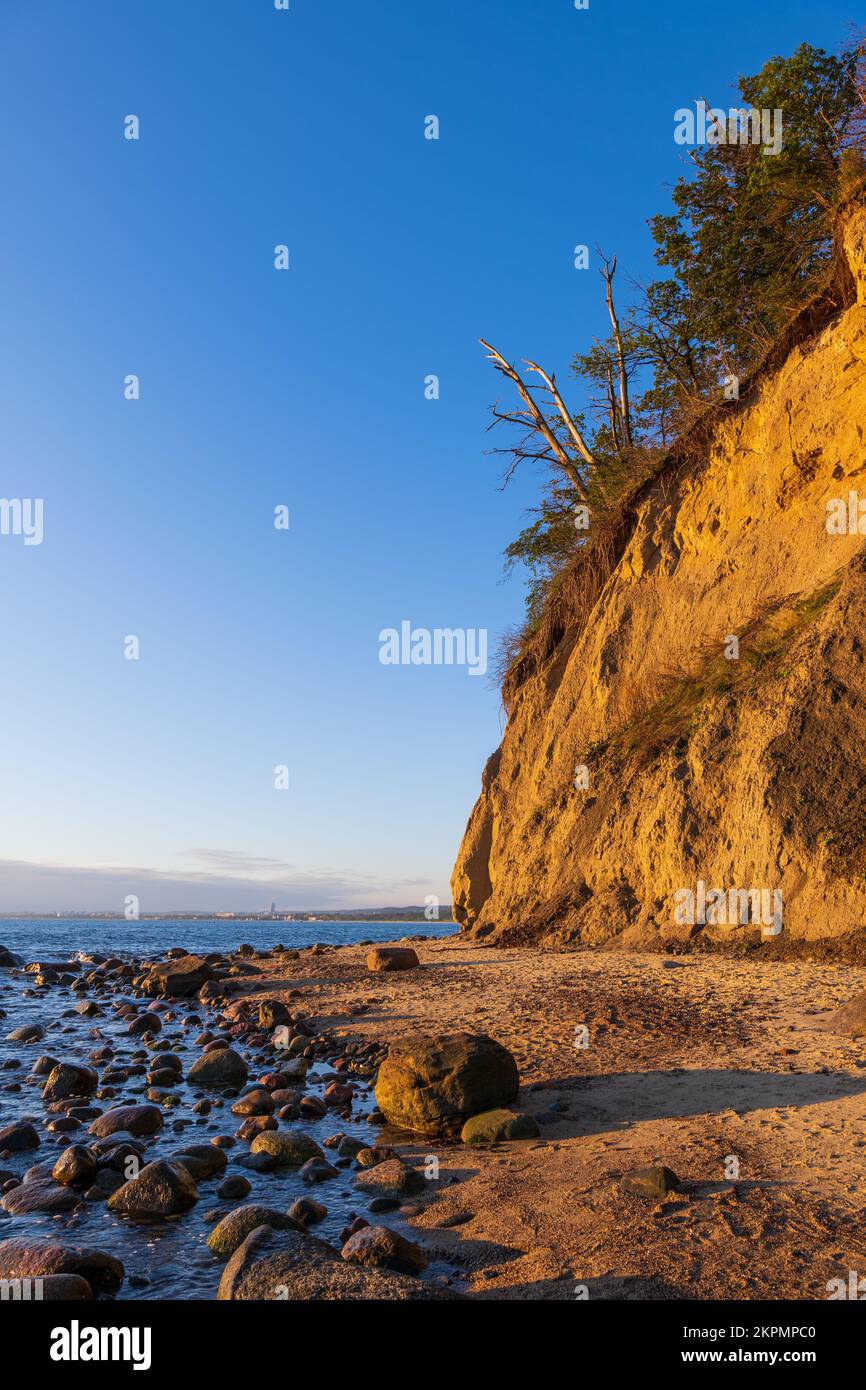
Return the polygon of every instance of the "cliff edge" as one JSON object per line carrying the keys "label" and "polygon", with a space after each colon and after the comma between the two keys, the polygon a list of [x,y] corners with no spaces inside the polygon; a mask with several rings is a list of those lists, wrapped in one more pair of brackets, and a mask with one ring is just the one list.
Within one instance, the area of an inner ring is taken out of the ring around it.
{"label": "cliff edge", "polygon": [[839,212],[835,269],[822,293],[798,316],[734,401],[713,407],[557,579],[541,622],[507,677],[502,695],[509,718],[501,745],[488,761],[452,877],[454,915],[466,931],[516,943],[549,940],[637,947],[741,936],[833,937],[866,927],[866,244],[866,198],[861,187]]}

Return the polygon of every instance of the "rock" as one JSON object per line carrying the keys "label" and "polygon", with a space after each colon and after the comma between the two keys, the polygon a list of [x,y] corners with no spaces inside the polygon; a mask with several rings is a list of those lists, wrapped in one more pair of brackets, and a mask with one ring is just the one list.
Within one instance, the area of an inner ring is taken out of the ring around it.
{"label": "rock", "polygon": [[22,962],[22,958],[9,950],[4,946],[0,945],[0,968],[16,968],[21,966]]}
{"label": "rock", "polygon": [[370,1225],[352,1235],[342,1249],[342,1258],[350,1263],[378,1269],[385,1268],[409,1275],[420,1274],[429,1264],[428,1257],[421,1247],[386,1227]]}
{"label": "rock", "polygon": [[113,1108],[93,1121],[89,1128],[89,1132],[99,1138],[104,1138],[121,1131],[137,1137],[150,1135],[159,1131],[163,1125],[163,1115],[158,1107],[148,1104],[128,1105]]}
{"label": "rock", "polygon": [[272,1115],[249,1116],[241,1125],[236,1132],[236,1137],[245,1140],[251,1140],[257,1135],[266,1130],[278,1130],[278,1122]]}
{"label": "rock", "polygon": [[394,947],[383,946],[375,947],[369,951],[366,960],[367,969],[372,972],[397,971],[412,969],[419,966],[419,960],[414,949],[406,947]]}
{"label": "rock", "polygon": [[93,1069],[78,1064],[62,1062],[52,1067],[42,1092],[43,1101],[50,1102],[61,1100],[74,1096],[91,1096],[98,1087],[98,1073]]}
{"label": "rock", "polygon": [[265,1226],[252,1231],[232,1255],[223,1272],[216,1298],[223,1301],[271,1300],[312,1301],[402,1301],[454,1299],[458,1296],[451,1291],[390,1270],[367,1268],[344,1261],[332,1247],[308,1233],[274,1231]]}
{"label": "rock", "polygon": [[0,1279],[47,1277],[57,1275],[76,1275],[86,1280],[94,1291],[115,1294],[125,1278],[124,1264],[106,1251],[45,1241],[14,1238],[0,1242]]}
{"label": "rock", "polygon": [[92,1202],[99,1201],[105,1201],[125,1184],[126,1178],[119,1172],[110,1168],[105,1168],[97,1171],[94,1182],[84,1193],[85,1200]]}
{"label": "rock", "polygon": [[30,1024],[21,1026],[6,1035],[6,1041],[23,1042],[27,1043],[41,1040],[44,1035],[44,1030],[39,1024]]}
{"label": "rock", "polygon": [[848,1003],[836,1010],[827,1021],[825,1025],[829,1030],[847,1034],[853,1038],[858,1038],[866,1035],[866,991],[862,991],[851,999]]}
{"label": "rock", "polygon": [[257,1116],[270,1114],[276,1106],[270,1091],[262,1087],[255,1087],[240,1097],[231,1107],[233,1114],[240,1116]]}
{"label": "rock", "polygon": [[0,1130],[0,1152],[21,1152],[39,1147],[40,1141],[38,1133],[33,1125],[27,1121],[21,1120],[13,1123]]}
{"label": "rock", "polygon": [[500,1108],[480,1113],[470,1118],[464,1125],[461,1132],[461,1139],[464,1144],[488,1144],[503,1140],[523,1140],[537,1138],[540,1133],[539,1127],[534,1117],[527,1114]]}
{"label": "rock", "polygon": [[195,1182],[200,1182],[225,1171],[228,1161],[226,1154],[221,1148],[208,1143],[199,1145],[190,1145],[181,1152],[172,1156],[172,1162],[178,1163],[185,1167]]}
{"label": "rock", "polygon": [[258,1005],[258,1022],[260,1029],[271,1030],[276,1027],[291,1023],[291,1016],[289,1010],[282,1002],[270,999],[261,1001]]}
{"label": "rock", "polygon": [[518,1096],[519,1080],[515,1060],[505,1048],[487,1036],[461,1032],[448,1035],[415,1035],[394,1043],[379,1070],[375,1093],[378,1106],[389,1122],[402,1128],[429,1134],[449,1135],[459,1132],[466,1120],[475,1115],[513,1101]]}
{"label": "rock", "polygon": [[155,1034],[162,1030],[162,1022],[158,1015],[151,1012],[147,1012],[133,1019],[129,1025],[127,1031],[131,1036],[139,1036],[149,1032]]}
{"label": "rock", "polygon": [[217,1189],[217,1197],[221,1200],[238,1200],[248,1195],[251,1190],[251,1184],[247,1178],[242,1175],[238,1174],[227,1177]]}
{"label": "rock", "polygon": [[298,1225],[305,1227],[322,1221],[327,1215],[327,1209],[324,1205],[306,1197],[297,1200],[289,1210],[288,1214]]}
{"label": "rock", "polygon": [[275,1157],[268,1153],[261,1152],[241,1155],[237,1161],[239,1165],[250,1171],[259,1172],[269,1172],[274,1170],[277,1166]]}
{"label": "rock", "polygon": [[251,1154],[256,1155],[263,1153],[273,1158],[278,1166],[301,1167],[311,1158],[324,1159],[324,1154],[317,1144],[302,1131],[274,1131],[268,1130],[262,1132],[253,1139],[251,1146]]}
{"label": "rock", "polygon": [[247,1083],[248,1073],[247,1064],[239,1054],[227,1047],[222,1047],[214,1051],[204,1053],[194,1062],[188,1073],[188,1081],[191,1086],[214,1087],[239,1087]]}
{"label": "rock", "polygon": [[9,1191],[0,1201],[0,1207],[11,1215],[21,1215],[36,1212],[57,1213],[72,1210],[82,1200],[67,1187],[59,1185],[49,1177],[23,1183]]}
{"label": "rock", "polygon": [[197,1202],[199,1194],[196,1185],[186,1168],[179,1163],[168,1160],[158,1160],[145,1165],[138,1175],[119,1188],[108,1200],[108,1208],[117,1214],[141,1219],[170,1217],[187,1211]]}
{"label": "rock", "polygon": [[91,1150],[81,1145],[74,1145],[64,1150],[51,1172],[54,1180],[63,1185],[72,1185],[91,1182],[97,1170],[97,1159]]}
{"label": "rock", "polygon": [[93,1291],[88,1281],[79,1275],[67,1274],[57,1274],[43,1277],[41,1281],[40,1296],[42,1302],[56,1301],[60,1302],[92,1300],[94,1296]]}
{"label": "rock", "polygon": [[298,1226],[292,1216],[260,1205],[250,1204],[238,1207],[224,1216],[214,1228],[207,1240],[207,1245],[214,1253],[226,1257],[232,1254],[246,1239],[251,1232],[262,1225],[278,1231],[297,1230]]}
{"label": "rock", "polygon": [[340,1176],[339,1170],[331,1165],[323,1158],[311,1158],[301,1166],[299,1175],[303,1181],[310,1183],[318,1183]]}
{"label": "rock", "polygon": [[657,1201],[665,1197],[669,1192],[677,1190],[680,1186],[680,1180],[670,1168],[663,1166],[654,1166],[629,1172],[623,1175],[620,1181],[621,1188],[630,1194]]}
{"label": "rock", "polygon": [[398,1158],[394,1158],[364,1169],[356,1175],[355,1183],[361,1190],[380,1196],[396,1197],[414,1195],[425,1190],[425,1179],[419,1170],[409,1167]]}
{"label": "rock", "polygon": [[323,1094],[323,1099],[327,1107],[336,1106],[351,1105],[354,1099],[355,1094],[354,1087],[338,1082],[332,1082],[326,1088]]}
{"label": "rock", "polygon": [[31,1069],[32,1074],[36,1076],[43,1075],[48,1075],[53,1069],[59,1065],[58,1060],[43,1054],[36,1060]]}
{"label": "rock", "polygon": [[200,957],[190,955],[153,965],[141,983],[142,992],[151,996],[164,995],[175,997],[189,996],[196,993],[203,985],[216,977],[213,969]]}

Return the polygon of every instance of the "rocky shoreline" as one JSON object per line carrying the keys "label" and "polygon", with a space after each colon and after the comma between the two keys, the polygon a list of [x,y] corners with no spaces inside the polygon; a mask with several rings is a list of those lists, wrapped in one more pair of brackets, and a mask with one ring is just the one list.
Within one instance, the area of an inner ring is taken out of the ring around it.
{"label": "rocky shoreline", "polygon": [[[840,964],[489,948],[461,938],[412,939],[389,946],[250,947],[192,958],[179,946],[150,962],[91,954],[70,961],[22,962],[0,953],[0,1281],[23,1281],[13,1293],[60,1300],[115,1296],[226,1299],[683,1298],[826,1297],[827,1282],[856,1265],[863,1206],[862,1154],[866,1146],[866,1058],[861,1009],[835,1014],[865,982]],[[156,1244],[158,1256],[143,1273],[140,1252]]]}

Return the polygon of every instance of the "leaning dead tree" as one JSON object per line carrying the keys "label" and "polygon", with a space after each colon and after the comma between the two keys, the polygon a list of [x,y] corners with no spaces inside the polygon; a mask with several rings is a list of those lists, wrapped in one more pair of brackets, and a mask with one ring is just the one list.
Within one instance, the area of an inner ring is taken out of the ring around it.
{"label": "leaning dead tree", "polygon": [[[513,459],[506,481],[520,462],[526,459],[549,462],[560,468],[568,478],[582,500],[586,501],[587,489],[572,451],[557,435],[556,428],[536,401],[532,391],[541,389],[528,384],[513,365],[485,340],[479,339],[495,369],[515,384],[526,408],[522,410],[501,411],[496,403],[492,406],[493,420],[488,429],[503,421],[524,429],[524,437],[507,450],[493,450],[512,454]],[[570,441],[585,465],[593,466],[594,460],[556,385],[555,376],[550,375],[533,362],[525,360],[526,367],[541,378]]]}
{"label": "leaning dead tree", "polygon": [[[557,385],[555,376],[530,359],[523,359],[527,373],[523,374],[483,337],[480,341],[495,369],[515,386],[524,406],[502,411],[497,401],[491,408],[493,418],[488,430],[503,422],[519,428],[523,433],[511,447],[491,451],[511,455],[511,461],[503,485],[507,484],[520,462],[530,460],[550,463],[564,474],[583,503],[587,501],[589,472],[597,467],[597,460],[585,439],[576,419],[569,410]],[[629,394],[629,375],[627,355],[614,303],[613,281],[616,270],[616,258],[609,260],[599,251],[612,336],[609,346],[597,341],[613,448],[616,453],[632,449],[633,441]],[[540,383],[528,381],[528,373],[537,376]],[[536,392],[547,397],[540,404],[536,397]]]}

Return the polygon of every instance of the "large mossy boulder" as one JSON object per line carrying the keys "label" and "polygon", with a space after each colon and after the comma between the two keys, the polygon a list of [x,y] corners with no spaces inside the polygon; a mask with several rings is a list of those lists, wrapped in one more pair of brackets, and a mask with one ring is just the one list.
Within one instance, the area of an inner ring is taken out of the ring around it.
{"label": "large mossy boulder", "polygon": [[434,1135],[451,1135],[459,1132],[469,1117],[511,1103],[518,1094],[519,1080],[516,1062],[508,1050],[486,1035],[461,1032],[447,1035],[416,1035],[394,1043],[380,1068],[376,1088],[376,1099],[380,1109],[390,1123],[409,1130]]}
{"label": "large mossy boulder", "polygon": [[175,958],[153,965],[142,982],[142,992],[152,996],[186,997],[195,994],[205,983],[215,979],[215,972],[203,958],[192,955]]}

